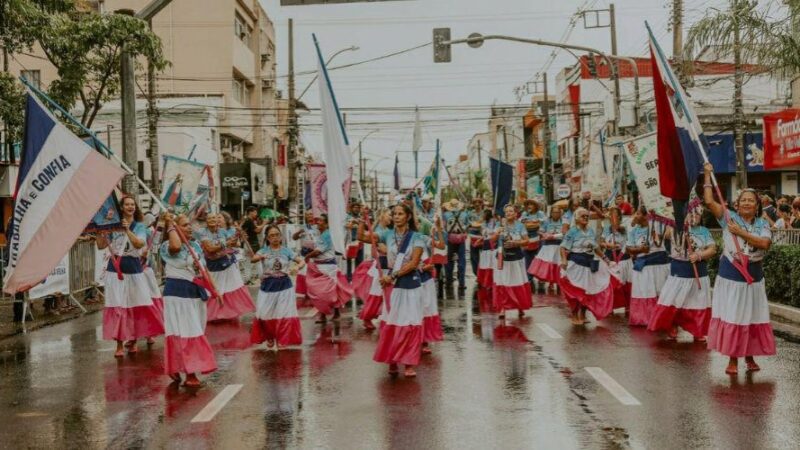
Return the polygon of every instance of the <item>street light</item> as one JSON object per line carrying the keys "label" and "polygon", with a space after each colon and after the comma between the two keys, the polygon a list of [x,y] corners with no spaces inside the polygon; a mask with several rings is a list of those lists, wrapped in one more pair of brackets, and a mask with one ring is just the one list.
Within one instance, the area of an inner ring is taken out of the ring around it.
{"label": "street light", "polygon": [[[349,51],[356,51],[361,48],[357,46],[352,46],[345,48],[341,49],[329,57],[325,64],[326,68],[333,60],[337,56],[342,53]],[[302,92],[297,98],[296,100],[300,100],[318,78],[319,74],[317,72],[312,79]]]}
{"label": "street light", "polygon": [[358,151],[359,167],[359,182],[362,182],[364,173],[364,169],[363,162],[364,161],[362,151],[362,143],[371,135],[380,131],[380,129],[374,129],[368,133],[363,137],[359,141],[357,147]]}

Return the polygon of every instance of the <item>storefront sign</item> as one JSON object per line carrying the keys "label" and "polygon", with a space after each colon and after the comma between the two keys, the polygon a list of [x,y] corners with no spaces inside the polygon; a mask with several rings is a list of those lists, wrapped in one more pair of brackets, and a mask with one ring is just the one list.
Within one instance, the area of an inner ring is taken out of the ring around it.
{"label": "storefront sign", "polygon": [[800,165],[800,109],[789,109],[763,116],[764,144],[764,165],[766,169],[780,168]]}

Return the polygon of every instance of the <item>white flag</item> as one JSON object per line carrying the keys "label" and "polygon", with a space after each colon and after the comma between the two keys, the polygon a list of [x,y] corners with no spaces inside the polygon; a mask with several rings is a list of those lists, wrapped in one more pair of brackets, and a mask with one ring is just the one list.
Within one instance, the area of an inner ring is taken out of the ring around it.
{"label": "white flag", "polygon": [[349,184],[352,174],[354,164],[343,122],[317,40],[314,34],[314,41],[318,55],[320,104],[323,137],[324,155],[327,178],[327,199],[329,227],[333,245],[335,252],[345,253],[345,225],[347,213],[348,199],[344,192],[349,191]]}
{"label": "white flag", "polygon": [[415,123],[413,131],[413,135],[412,150],[417,153],[422,147],[422,133],[421,129],[419,108],[417,106],[415,109]]}

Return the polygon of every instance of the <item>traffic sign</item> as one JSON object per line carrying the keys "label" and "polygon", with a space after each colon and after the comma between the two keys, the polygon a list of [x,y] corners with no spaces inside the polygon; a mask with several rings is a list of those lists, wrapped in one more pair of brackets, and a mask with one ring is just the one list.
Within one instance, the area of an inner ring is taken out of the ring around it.
{"label": "traffic sign", "polygon": [[560,184],[557,188],[556,193],[557,197],[561,199],[564,199],[569,197],[571,193],[571,189],[569,185],[567,184]]}
{"label": "traffic sign", "polygon": [[242,191],[241,196],[242,200],[248,200],[250,197],[250,191]]}

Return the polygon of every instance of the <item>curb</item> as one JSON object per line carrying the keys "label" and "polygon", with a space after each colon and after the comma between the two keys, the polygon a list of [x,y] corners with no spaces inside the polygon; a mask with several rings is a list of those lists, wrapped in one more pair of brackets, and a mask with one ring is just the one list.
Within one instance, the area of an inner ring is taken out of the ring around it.
{"label": "curb", "polygon": [[781,304],[770,302],[769,305],[771,319],[771,323],[775,335],[792,342],[800,343],[800,308],[797,308]]}

